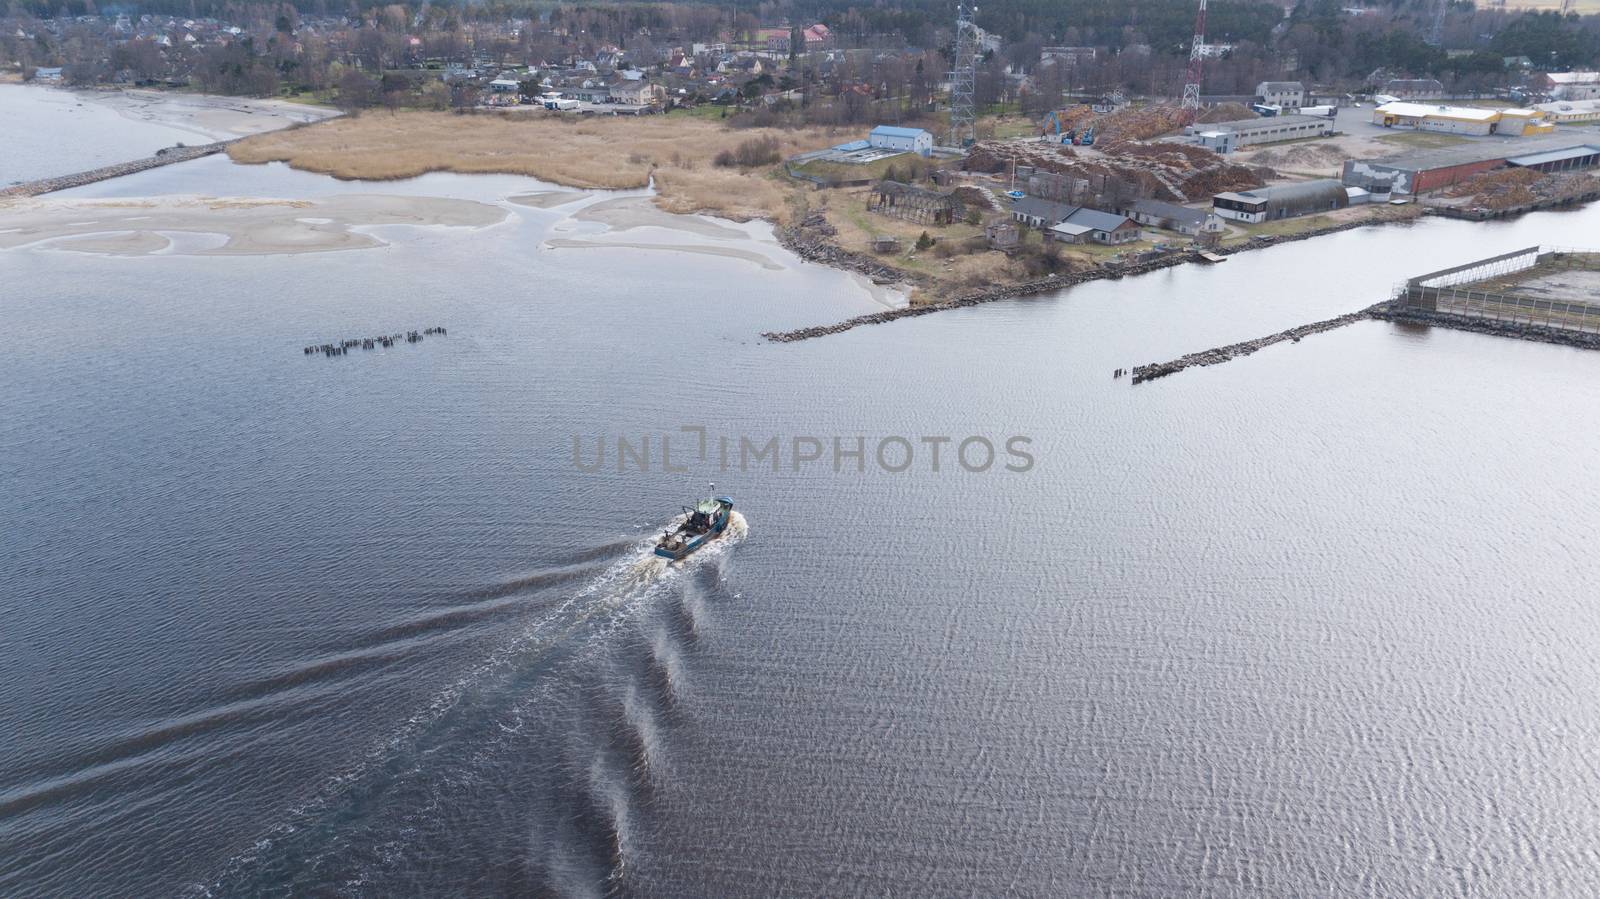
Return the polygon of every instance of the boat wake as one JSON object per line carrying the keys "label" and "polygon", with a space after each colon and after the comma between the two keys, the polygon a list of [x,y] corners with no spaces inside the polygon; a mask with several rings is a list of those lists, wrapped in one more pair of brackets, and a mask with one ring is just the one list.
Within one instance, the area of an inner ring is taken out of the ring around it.
{"label": "boat wake", "polygon": [[[723,535],[681,561],[654,556],[655,534],[682,523],[679,515],[639,540],[610,545],[612,561],[557,603],[522,624],[363,755],[228,862],[211,882],[193,887],[191,895],[293,893],[337,883],[368,883],[404,863],[405,853],[390,850],[431,832],[439,819],[440,783],[458,790],[504,789],[505,772],[542,755],[557,776],[534,792],[568,820],[547,833],[546,850],[525,883],[536,892],[575,892],[565,887],[609,881],[625,869],[638,813],[632,798],[645,780],[664,769],[660,720],[683,688],[686,652],[707,613],[703,582],[718,583],[729,552],[749,535],[746,518],[734,510]],[[571,577],[572,565],[516,578],[530,589],[559,590]],[[672,625],[619,641],[617,632],[645,612]],[[550,759],[547,746],[529,756],[528,740],[545,740],[552,725],[563,728],[569,743]],[[619,674],[616,645],[638,636],[638,664]],[[508,585],[474,590],[478,595],[502,597],[517,589]],[[585,562],[603,565],[605,555],[585,554]],[[594,850],[572,853],[575,844],[593,846]]]}

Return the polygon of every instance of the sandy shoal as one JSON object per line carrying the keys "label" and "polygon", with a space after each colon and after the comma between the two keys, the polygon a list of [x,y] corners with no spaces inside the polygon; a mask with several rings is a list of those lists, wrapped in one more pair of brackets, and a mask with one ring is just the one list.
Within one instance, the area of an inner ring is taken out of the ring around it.
{"label": "sandy shoal", "polygon": [[[365,226],[400,225],[481,228],[499,223],[508,216],[503,208],[474,201],[447,198],[374,195],[347,195],[308,200],[285,200],[180,196],[130,200],[91,200],[42,197],[0,204],[0,250],[28,246],[123,256],[168,253],[180,255],[254,255],[322,252],[383,246],[381,239],[352,229]],[[219,246],[206,241],[172,241],[166,234],[215,235],[223,239]]]}
{"label": "sandy shoal", "polygon": [[614,248],[644,250],[654,250],[726,257],[749,261],[769,270],[782,271],[785,267],[764,254],[751,250],[725,246],[702,244],[673,244],[557,238],[547,241],[548,246],[559,249],[590,248]]}
{"label": "sandy shoal", "polygon": [[562,190],[547,190],[512,196],[507,198],[510,203],[534,208],[549,209],[588,199],[594,195],[590,192]]}
{"label": "sandy shoal", "polygon": [[748,240],[751,236],[745,231],[698,216],[667,213],[655,206],[650,196],[613,198],[587,206],[575,213],[572,218],[580,221],[604,224],[612,231],[617,232],[646,227],[656,227],[687,232],[708,238],[728,240]]}

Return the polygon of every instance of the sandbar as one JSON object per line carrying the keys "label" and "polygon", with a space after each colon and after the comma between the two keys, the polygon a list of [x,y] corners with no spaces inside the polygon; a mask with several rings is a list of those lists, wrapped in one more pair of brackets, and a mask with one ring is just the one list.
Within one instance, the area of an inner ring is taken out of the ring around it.
{"label": "sandbar", "polygon": [[665,212],[655,206],[648,195],[610,199],[580,209],[573,216],[575,220],[604,224],[612,231],[622,231],[644,227],[656,227],[682,231],[705,237],[730,240],[750,240],[750,234],[743,230],[723,225],[697,215],[682,215]]}
{"label": "sandbar", "polygon": [[[484,228],[505,220],[509,214],[504,208],[474,201],[448,198],[379,195],[342,195],[310,200],[290,200],[180,196],[119,200],[39,198],[0,203],[0,249],[35,247],[122,256],[159,254],[210,256],[287,254],[361,249],[387,245],[382,239],[354,228],[383,225],[399,225]],[[215,235],[223,239],[220,246],[213,241],[172,240],[166,234]]]}
{"label": "sandbar", "polygon": [[509,202],[519,205],[536,208],[547,209],[587,199],[594,195],[589,192],[561,190],[548,190],[513,196],[508,198]]}
{"label": "sandbar", "polygon": [[759,252],[731,247],[700,244],[660,244],[639,242],[603,241],[558,238],[547,241],[547,245],[553,248],[615,248],[668,251],[735,258],[755,263],[768,270],[784,270],[784,266]]}

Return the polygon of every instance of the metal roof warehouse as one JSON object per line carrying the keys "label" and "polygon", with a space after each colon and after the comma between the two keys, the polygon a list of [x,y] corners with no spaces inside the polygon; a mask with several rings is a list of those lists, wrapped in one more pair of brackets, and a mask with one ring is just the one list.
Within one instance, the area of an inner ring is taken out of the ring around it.
{"label": "metal roof warehouse", "polygon": [[1600,147],[1586,145],[1560,150],[1554,150],[1509,158],[1506,163],[1512,166],[1535,169],[1546,172],[1563,171],[1587,168],[1596,164],[1600,159]]}
{"label": "metal roof warehouse", "polygon": [[1342,180],[1347,185],[1365,188],[1379,194],[1391,193],[1414,194],[1442,188],[1459,182],[1473,175],[1505,165],[1512,156],[1523,157],[1582,146],[1581,138],[1512,139],[1503,141],[1483,142],[1368,160],[1348,160],[1343,165]]}

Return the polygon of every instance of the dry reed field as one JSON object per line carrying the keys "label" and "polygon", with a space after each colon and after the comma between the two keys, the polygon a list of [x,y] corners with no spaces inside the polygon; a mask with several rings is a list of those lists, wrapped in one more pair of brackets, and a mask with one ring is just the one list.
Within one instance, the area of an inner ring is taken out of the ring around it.
{"label": "dry reed field", "polygon": [[714,166],[714,156],[752,139],[775,139],[783,156],[829,146],[849,136],[831,129],[732,129],[719,122],[687,117],[584,117],[521,113],[461,115],[431,112],[371,113],[251,137],[229,147],[230,157],[241,163],[287,162],[292,167],[350,180],[387,180],[413,177],[433,171],[518,174],[574,188],[628,189],[645,187],[653,172],[659,193],[657,204],[670,213],[706,212],[738,220],[765,218],[780,222],[786,215],[789,185],[769,176],[772,167],[748,170]]}

